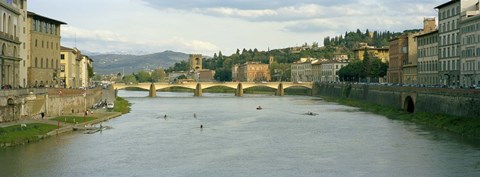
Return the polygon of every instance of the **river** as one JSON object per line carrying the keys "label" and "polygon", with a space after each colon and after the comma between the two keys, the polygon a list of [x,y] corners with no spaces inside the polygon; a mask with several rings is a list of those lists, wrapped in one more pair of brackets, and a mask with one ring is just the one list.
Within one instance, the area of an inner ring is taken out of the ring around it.
{"label": "river", "polygon": [[[158,98],[147,98],[148,92],[132,91],[120,91],[119,95],[132,102],[132,112],[103,124],[114,128],[95,134],[85,134],[77,132],[49,138],[40,142],[18,147],[0,150],[0,176],[62,177],[109,176],[288,176],[428,176],[434,177],[449,176],[480,176],[480,143],[463,139],[459,137],[442,131],[434,130],[407,122],[391,120],[381,116],[359,111],[358,109],[327,102],[315,97],[291,96],[279,97],[267,95],[247,95],[241,98],[228,94],[216,94],[204,93],[203,97],[196,98],[190,93],[178,93],[158,92]],[[303,115],[309,111],[319,114],[315,116]],[[260,105],[265,109],[255,110]]]}

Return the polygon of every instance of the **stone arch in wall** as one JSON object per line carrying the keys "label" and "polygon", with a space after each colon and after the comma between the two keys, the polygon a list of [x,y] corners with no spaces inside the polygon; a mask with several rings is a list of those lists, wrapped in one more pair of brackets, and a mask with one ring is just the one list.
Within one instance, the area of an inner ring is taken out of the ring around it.
{"label": "stone arch in wall", "polygon": [[414,113],[415,111],[415,104],[413,98],[411,96],[407,96],[404,101],[404,107],[405,111],[406,111],[410,113]]}

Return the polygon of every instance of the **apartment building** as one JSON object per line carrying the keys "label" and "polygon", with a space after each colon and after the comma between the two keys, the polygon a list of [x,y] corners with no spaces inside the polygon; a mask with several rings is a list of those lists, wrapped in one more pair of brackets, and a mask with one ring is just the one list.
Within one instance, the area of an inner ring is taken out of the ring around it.
{"label": "apartment building", "polygon": [[27,85],[31,87],[54,87],[59,86],[60,82],[59,74],[60,60],[60,27],[66,23],[50,18],[42,16],[32,12],[27,12],[27,28],[28,34],[26,47],[28,52],[27,60],[28,64],[27,77]]}
{"label": "apartment building", "polygon": [[60,60],[60,85],[65,88],[78,88],[82,86],[81,83],[81,73],[80,75],[81,62],[83,58],[81,51],[76,48],[69,48],[62,46],[61,45]]}
{"label": "apartment building", "polygon": [[8,88],[16,88],[22,85],[19,81],[20,69],[20,65],[23,64],[19,51],[21,46],[20,35],[21,35],[20,31],[20,23],[22,23],[21,17],[21,13],[25,8],[26,1],[21,0],[19,1],[0,1],[0,9],[1,13],[0,22],[0,41],[1,49],[0,60],[0,86]]}
{"label": "apartment building", "polygon": [[311,82],[313,81],[312,68],[312,62],[315,60],[312,58],[301,58],[300,61],[295,62],[291,64],[291,78],[292,82]]}
{"label": "apartment building", "polygon": [[416,36],[418,45],[417,53],[418,57],[418,64],[417,83],[424,85],[439,85],[440,83],[438,71],[439,67],[438,54],[438,38],[439,38],[437,29],[434,31]]}
{"label": "apartment building", "polygon": [[268,64],[264,64],[259,62],[248,62],[246,63],[232,66],[232,80],[242,82],[250,82],[265,81],[269,81],[271,80],[271,76],[269,66]]}

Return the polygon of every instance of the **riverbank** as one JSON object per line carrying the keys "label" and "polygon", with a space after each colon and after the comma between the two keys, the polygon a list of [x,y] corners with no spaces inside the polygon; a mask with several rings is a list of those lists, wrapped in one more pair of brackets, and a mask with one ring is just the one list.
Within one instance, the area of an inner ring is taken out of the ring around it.
{"label": "riverbank", "polygon": [[[84,119],[83,114],[74,114],[57,117],[53,117],[41,120],[28,120],[18,121],[12,124],[1,126],[0,124],[0,148],[17,146],[39,141],[39,140],[64,133],[73,131],[79,127],[83,127],[85,125],[94,125],[120,116],[130,112],[130,103],[123,98],[117,97],[112,113],[107,110],[95,111],[86,118],[84,123]],[[58,124],[60,124],[60,128],[58,128]]]}
{"label": "riverbank", "polygon": [[441,114],[427,113],[421,112],[409,113],[403,110],[390,107],[383,105],[374,104],[366,103],[349,99],[339,99],[326,97],[322,97],[327,101],[332,102],[336,102],[343,105],[351,106],[360,108],[362,111],[371,112],[376,114],[383,115],[391,119],[407,121],[430,127],[436,128],[448,131],[459,135],[463,137],[474,139],[480,139],[480,120],[478,119],[461,117]]}

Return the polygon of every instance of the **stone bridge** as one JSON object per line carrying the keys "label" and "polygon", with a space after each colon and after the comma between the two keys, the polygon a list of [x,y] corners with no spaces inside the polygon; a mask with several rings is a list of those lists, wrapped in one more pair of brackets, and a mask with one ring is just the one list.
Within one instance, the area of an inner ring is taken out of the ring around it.
{"label": "stone bridge", "polygon": [[128,88],[138,88],[146,90],[149,90],[149,97],[156,97],[156,91],[167,88],[176,87],[186,88],[194,90],[194,96],[202,96],[203,91],[201,90],[213,87],[226,87],[230,88],[235,89],[235,96],[243,97],[243,90],[254,87],[267,87],[271,88],[276,89],[276,96],[284,96],[285,92],[283,91],[288,88],[295,87],[301,87],[305,88],[312,89],[313,85],[311,82],[302,83],[282,82],[267,82],[263,83],[247,82],[201,82],[197,83],[193,82],[187,83],[180,83],[176,84],[162,83],[149,83],[129,84],[125,84],[121,83],[113,84],[113,89],[119,89],[117,90]]}

